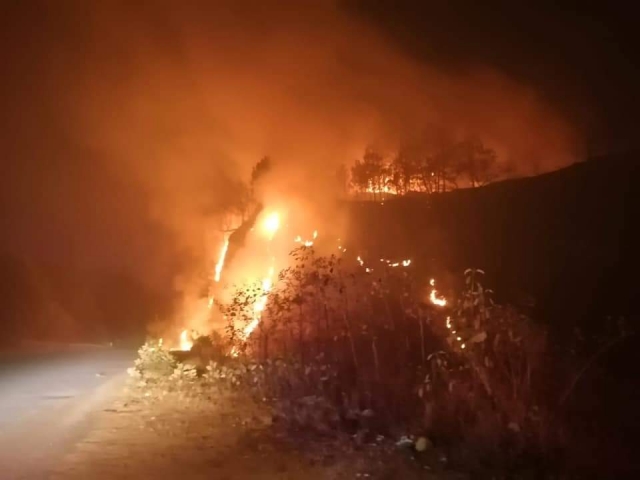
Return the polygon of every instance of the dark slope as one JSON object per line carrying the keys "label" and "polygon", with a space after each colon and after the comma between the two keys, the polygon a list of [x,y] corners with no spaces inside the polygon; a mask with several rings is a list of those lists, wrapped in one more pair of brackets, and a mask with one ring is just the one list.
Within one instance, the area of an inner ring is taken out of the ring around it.
{"label": "dark slope", "polygon": [[[602,334],[619,316],[625,316],[637,331],[640,326],[640,275],[638,222],[640,218],[638,195],[640,153],[595,159],[540,176],[500,182],[483,188],[457,191],[437,196],[417,196],[385,201],[383,205],[371,202],[351,203],[348,208],[351,219],[350,248],[361,250],[371,260],[378,256],[415,259],[414,266],[422,277],[437,276],[441,288],[446,289],[468,267],[479,267],[487,270],[487,281],[503,301],[523,305],[535,298],[534,318],[550,326],[550,338],[559,352],[568,352],[575,324],[587,333]],[[566,417],[579,439],[571,445],[567,454],[573,464],[596,478],[637,478],[639,451],[635,445],[640,434],[640,366],[637,336],[628,338],[599,358],[581,380],[566,408]]]}
{"label": "dark slope", "polygon": [[595,159],[544,175],[500,182],[482,188],[461,190],[433,196],[419,195],[388,200],[384,204],[369,202],[352,203],[349,207],[351,244],[363,247],[372,257],[381,255],[415,259],[417,267],[426,275],[434,274],[443,278],[459,276],[466,267],[484,268],[489,276],[488,280],[502,298],[515,303],[527,303],[534,300],[539,315],[551,321],[563,316],[565,325],[606,315],[637,313],[635,298],[640,282],[633,272],[638,263],[637,244],[638,237],[633,231],[638,220],[639,153]]}

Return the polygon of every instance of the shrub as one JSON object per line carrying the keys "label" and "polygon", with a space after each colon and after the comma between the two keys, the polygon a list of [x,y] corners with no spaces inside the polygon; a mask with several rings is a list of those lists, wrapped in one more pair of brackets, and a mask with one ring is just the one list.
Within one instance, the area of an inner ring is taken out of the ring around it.
{"label": "shrub", "polygon": [[300,412],[300,406],[330,405],[343,428],[372,430],[376,433],[397,435],[401,433],[426,434],[441,444],[468,446],[497,462],[509,461],[539,448],[548,436],[549,416],[543,393],[544,373],[545,331],[513,308],[492,304],[491,291],[483,289],[481,270],[466,270],[465,287],[444,309],[423,301],[422,288],[412,276],[409,268],[394,268],[384,263],[373,272],[347,264],[337,256],[317,257],[312,248],[302,247],[291,252],[296,264],[281,273],[269,296],[262,320],[248,341],[235,333],[252,319],[251,300],[262,294],[252,286],[240,290],[225,311],[230,323],[228,338],[242,357],[260,361],[260,366],[252,381],[267,396],[278,399],[291,412]]}
{"label": "shrub", "polygon": [[177,366],[177,361],[168,350],[163,347],[161,339],[160,341],[147,341],[138,351],[138,357],[135,361],[133,369],[129,369],[129,373],[132,377],[137,378],[143,382],[148,383],[156,383],[169,377],[174,371]]}
{"label": "shrub", "polygon": [[325,434],[339,430],[361,434],[424,437],[426,444],[448,449],[448,457],[479,468],[484,464],[514,470],[523,459],[542,466],[562,439],[564,427],[558,406],[571,392],[593,360],[617,340],[607,343],[581,368],[568,369],[568,380],[551,385],[548,379],[568,364],[563,357],[547,348],[547,331],[511,306],[495,305],[483,283],[484,271],[471,269],[465,271],[463,289],[443,307],[430,304],[409,268],[395,268],[386,262],[372,271],[345,262],[336,256],[318,257],[312,248],[302,247],[291,252],[295,265],[281,272],[269,295],[260,323],[248,339],[242,332],[255,319],[254,302],[266,294],[258,284],[239,289],[230,303],[221,307],[229,321],[226,338],[204,336],[197,340],[191,353],[199,358],[202,372],[185,365],[177,366],[173,357],[156,342],[141,347],[134,371],[142,382],[157,383],[165,380],[171,389],[213,386],[245,390],[273,404],[277,417],[291,426]]}

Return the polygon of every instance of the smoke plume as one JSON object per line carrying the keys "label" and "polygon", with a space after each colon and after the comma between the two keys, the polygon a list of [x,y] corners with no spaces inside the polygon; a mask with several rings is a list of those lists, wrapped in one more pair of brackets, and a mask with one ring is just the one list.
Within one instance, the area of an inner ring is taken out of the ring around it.
{"label": "smoke plume", "polygon": [[[189,266],[213,265],[221,243],[222,213],[249,177],[252,166],[265,154],[275,161],[264,192],[266,204],[294,202],[325,213],[332,203],[331,176],[339,165],[352,163],[369,144],[388,152],[431,132],[478,136],[499,153],[501,161],[514,165],[519,173],[528,174],[559,167],[578,158],[580,139],[559,113],[532,89],[487,68],[447,73],[434,65],[420,63],[386,40],[373,27],[348,14],[333,2],[71,2],[46,8],[29,48],[40,64],[30,73],[41,76],[38,98],[44,102],[64,143],[57,148],[58,167],[44,160],[48,139],[41,136],[41,147],[29,147],[40,167],[29,171],[45,183],[43,197],[59,199],[53,224],[67,223],[82,240],[80,224],[100,224],[92,230],[99,252],[114,251],[114,241],[122,253],[111,253],[143,278],[172,276],[175,288],[186,289],[194,272]],[[60,197],[46,179],[62,177],[60,168],[72,171]],[[17,137],[30,144],[34,132],[26,129]]]}

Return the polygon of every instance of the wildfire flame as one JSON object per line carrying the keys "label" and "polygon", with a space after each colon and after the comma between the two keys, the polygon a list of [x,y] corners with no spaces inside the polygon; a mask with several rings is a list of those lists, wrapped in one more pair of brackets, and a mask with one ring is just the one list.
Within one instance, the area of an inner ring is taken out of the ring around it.
{"label": "wildfire flame", "polygon": [[263,219],[262,226],[264,231],[267,235],[270,240],[271,240],[280,227],[280,216],[278,212],[272,212]]}
{"label": "wildfire flame", "polygon": [[303,240],[301,236],[299,235],[294,238],[294,243],[299,243],[306,247],[310,247],[313,246],[314,242],[318,235],[318,231],[314,230],[312,238],[314,239],[312,240]]}
{"label": "wildfire flame", "polygon": [[[273,283],[274,267],[272,266],[269,270],[268,274],[262,281],[262,294],[259,299],[255,302],[253,310],[254,310],[253,320],[243,329],[242,336],[244,340],[248,339],[251,334],[256,328],[260,321],[267,302],[267,293],[271,290]],[[235,349],[232,354],[236,355]]]}
{"label": "wildfire flame", "polygon": [[393,268],[401,266],[404,267],[408,267],[413,262],[409,259],[405,259],[400,261],[394,262],[388,259],[380,258],[380,262],[385,263],[390,267],[394,267]]}
{"label": "wildfire flame", "polygon": [[[256,328],[260,321],[267,302],[267,293],[271,290],[273,283],[273,278],[275,270],[273,264],[269,269],[267,276],[262,279],[262,295],[255,301],[253,308],[253,318],[249,324],[244,327],[242,334],[243,339],[246,340]],[[277,212],[272,212],[263,219],[262,228],[267,235],[270,242],[280,227],[280,214]],[[237,357],[238,351],[234,348],[232,355]],[[303,240],[298,236],[293,240],[297,242]]]}
{"label": "wildfire flame", "polygon": [[[259,323],[267,301],[267,294],[272,288],[274,272],[274,266],[272,265],[269,269],[267,276],[262,279],[262,294],[258,300],[254,304],[254,313],[252,321],[243,329],[243,338],[246,340],[256,328]],[[272,240],[275,234],[278,230],[280,226],[280,216],[278,212],[273,212],[266,216],[262,224],[264,231],[267,233],[269,240]]]}
{"label": "wildfire flame", "polygon": [[[273,264],[269,269],[267,276],[262,279],[262,295],[256,301],[253,308],[254,312],[253,319],[243,330],[242,336],[244,340],[248,339],[261,320],[264,309],[268,300],[268,294],[272,289],[275,270]],[[278,212],[274,212],[266,217],[263,223],[263,227],[268,234],[270,241],[280,225],[280,218]],[[294,238],[294,243],[300,243],[307,247],[312,246],[314,241],[318,236],[318,231],[314,230],[312,236],[313,240],[309,240],[303,241],[301,236],[299,235]]]}
{"label": "wildfire flame", "polygon": [[215,266],[214,275],[214,281],[219,283],[221,276],[222,270],[224,266],[225,258],[228,250],[229,244],[229,238],[230,237],[226,236],[220,253],[218,261]]}
{"label": "wildfire flame", "polygon": [[181,332],[180,336],[180,340],[179,349],[183,351],[190,351],[193,345],[193,342],[189,334],[188,329],[187,331],[186,329]]}
{"label": "wildfire flame", "polygon": [[433,288],[431,290],[430,297],[429,297],[432,304],[439,306],[446,306],[447,304],[447,300],[443,297],[439,297],[437,296],[437,292],[435,288],[435,281],[433,278],[430,280],[430,284]]}

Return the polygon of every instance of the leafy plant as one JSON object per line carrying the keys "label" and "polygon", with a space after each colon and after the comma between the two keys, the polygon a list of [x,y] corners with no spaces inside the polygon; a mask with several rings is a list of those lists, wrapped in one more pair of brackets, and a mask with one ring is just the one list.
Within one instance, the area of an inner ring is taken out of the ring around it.
{"label": "leafy plant", "polygon": [[174,371],[177,366],[177,361],[168,350],[164,348],[161,340],[156,341],[147,341],[138,351],[138,356],[134,363],[134,367],[129,370],[129,374],[133,377],[137,378],[146,383],[156,383],[170,376]]}

